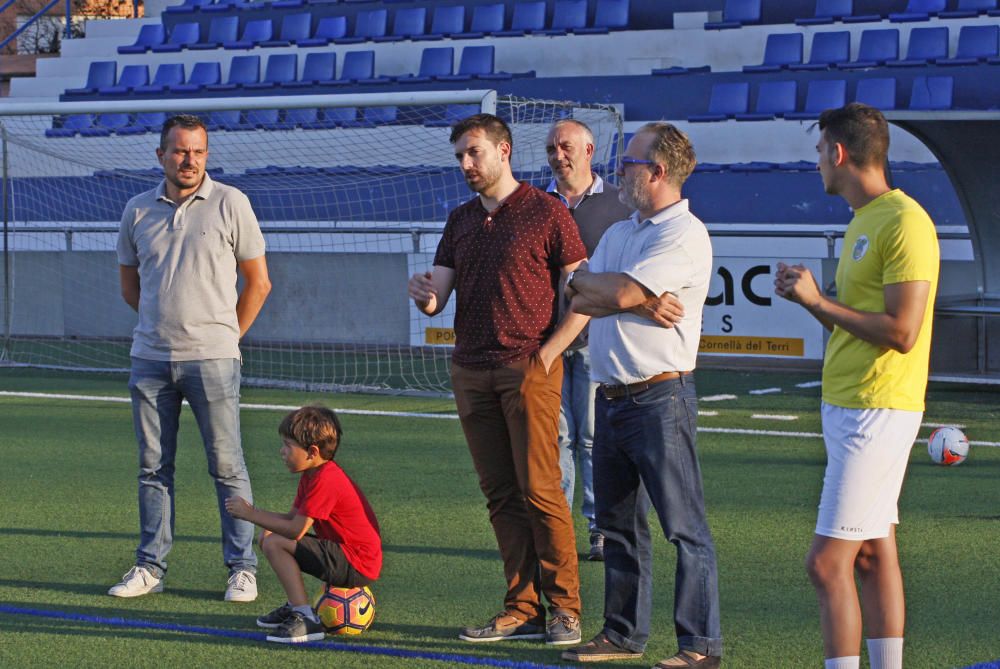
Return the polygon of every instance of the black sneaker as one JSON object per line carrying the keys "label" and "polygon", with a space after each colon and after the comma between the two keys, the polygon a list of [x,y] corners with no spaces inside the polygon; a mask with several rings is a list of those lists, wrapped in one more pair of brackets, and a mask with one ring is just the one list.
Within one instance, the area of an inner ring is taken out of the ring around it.
{"label": "black sneaker", "polygon": [[301,643],[311,641],[322,641],[326,632],[320,621],[307,618],[299,612],[293,610],[288,618],[272,633],[267,635],[266,640],[271,642],[284,643]]}
{"label": "black sneaker", "polygon": [[566,613],[556,613],[551,620],[547,624],[545,637],[547,645],[565,645],[576,644],[581,641],[580,620],[576,617]]}
{"label": "black sneaker", "polygon": [[504,611],[494,617],[484,625],[477,627],[464,627],[459,635],[459,639],[473,643],[492,642],[510,639],[541,639],[546,637],[544,626],[520,620]]}
{"label": "black sneaker", "polygon": [[261,616],[256,619],[256,626],[267,629],[275,629],[281,626],[292,614],[293,610],[289,604],[286,603],[268,613]]}
{"label": "black sneaker", "polygon": [[593,531],[590,535],[590,549],[587,559],[590,561],[604,561],[604,535],[598,531]]}

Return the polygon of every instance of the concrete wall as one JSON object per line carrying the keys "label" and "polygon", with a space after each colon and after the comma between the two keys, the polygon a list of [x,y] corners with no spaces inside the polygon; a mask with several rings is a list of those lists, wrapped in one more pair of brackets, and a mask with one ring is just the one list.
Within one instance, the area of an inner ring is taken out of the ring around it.
{"label": "concrete wall", "polygon": [[[325,342],[409,344],[409,311],[406,292],[407,262],[406,254],[302,254],[274,252],[267,257],[274,290],[249,335],[255,340]],[[117,261],[114,252],[24,252],[14,254],[11,332],[17,336],[86,337],[129,337],[137,318],[120,297]],[[0,291],[3,287],[3,276],[0,272]]]}

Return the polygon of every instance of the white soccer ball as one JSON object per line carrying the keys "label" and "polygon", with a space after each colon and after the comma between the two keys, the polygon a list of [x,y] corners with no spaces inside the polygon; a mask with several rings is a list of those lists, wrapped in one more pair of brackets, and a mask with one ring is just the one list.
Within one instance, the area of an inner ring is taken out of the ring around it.
{"label": "white soccer ball", "polygon": [[966,460],[969,450],[969,440],[962,431],[955,427],[946,426],[935,429],[928,438],[928,452],[931,459],[937,464],[944,466],[958,465]]}

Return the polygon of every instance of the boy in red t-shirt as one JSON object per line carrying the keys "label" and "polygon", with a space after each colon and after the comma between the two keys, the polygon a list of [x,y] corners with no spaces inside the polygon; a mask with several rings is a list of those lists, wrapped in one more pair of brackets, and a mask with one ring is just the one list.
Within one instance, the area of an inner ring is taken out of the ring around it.
{"label": "boy in red t-shirt", "polygon": [[[342,433],[338,417],[328,408],[311,406],[293,411],[284,418],[277,430],[284,441],[279,453],[290,471],[302,474],[291,510],[285,514],[258,509],[239,496],[226,499],[226,509],[233,517],[246,520],[263,528],[260,546],[287,594],[288,602],[257,619],[258,626],[275,631],[268,634],[267,641],[293,643],[322,640],[324,629],[307,598],[302,573],[308,573],[332,586],[358,587],[370,584],[379,576],[382,563],[381,542],[377,520],[363,493],[339,466],[333,462]],[[307,534],[312,527],[314,534]]]}

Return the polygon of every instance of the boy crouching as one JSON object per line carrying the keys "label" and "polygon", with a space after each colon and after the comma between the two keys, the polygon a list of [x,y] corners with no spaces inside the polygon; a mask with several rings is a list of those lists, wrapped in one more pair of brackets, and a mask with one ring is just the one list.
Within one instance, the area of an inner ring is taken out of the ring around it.
{"label": "boy crouching", "polygon": [[295,643],[322,640],[324,629],[306,594],[302,573],[310,574],[329,585],[349,588],[368,585],[378,578],[382,562],[381,541],[377,519],[362,491],[333,460],[343,432],[337,416],[328,408],[311,406],[301,408],[285,416],[278,429],[283,442],[279,452],[287,468],[301,475],[291,510],[283,514],[256,508],[243,498],[233,497],[226,500],[226,510],[235,518],[247,520],[263,528],[260,546],[286,592],[287,602],[257,619],[258,626],[271,630],[266,640],[281,643]]}

